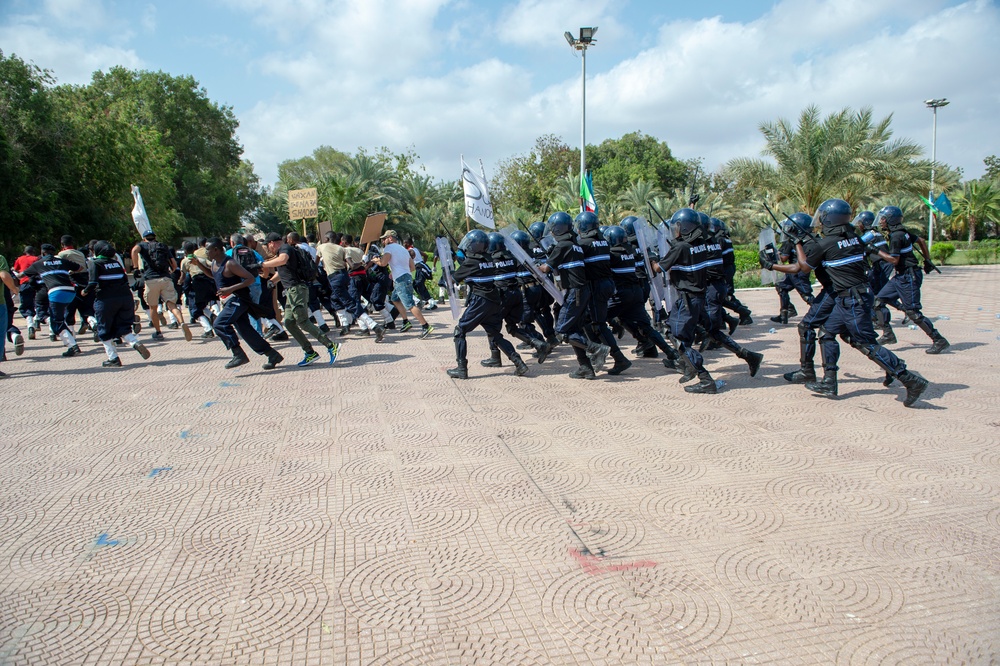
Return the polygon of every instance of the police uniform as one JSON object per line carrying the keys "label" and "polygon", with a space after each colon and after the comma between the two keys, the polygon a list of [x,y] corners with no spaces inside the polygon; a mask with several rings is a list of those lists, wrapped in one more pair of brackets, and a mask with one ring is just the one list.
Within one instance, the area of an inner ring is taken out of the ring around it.
{"label": "police uniform", "polygon": [[715,239],[722,246],[723,276],[727,289],[726,295],[723,301],[724,307],[738,314],[739,318],[738,324],[743,325],[752,324],[751,312],[749,308],[736,298],[734,281],[736,272],[735,252],[733,244],[727,232],[723,229],[716,232]]}
{"label": "police uniform", "polygon": [[[892,277],[894,270],[893,265],[881,258],[879,252],[889,252],[889,244],[881,234],[876,234],[874,240],[867,245],[868,259],[870,264],[868,272],[869,282],[873,293],[877,295],[888,283]],[[883,336],[878,342],[883,345],[895,343],[896,339],[891,327],[891,316],[886,304],[877,301],[874,310],[874,322],[883,332]]]}
{"label": "police uniform", "polygon": [[[817,329],[824,326],[833,310],[835,303],[833,286],[825,266],[817,266],[814,272],[822,288],[797,326],[800,345],[800,369],[783,375],[785,380],[794,383],[804,383],[816,380],[814,360],[817,344]],[[819,240],[810,235],[803,240],[803,246],[807,254]],[[832,365],[827,366],[827,360],[824,353],[823,358],[825,370],[836,372],[836,362],[832,359]]]}
{"label": "police uniform", "polygon": [[[790,294],[793,290],[797,292],[807,304],[811,305],[813,299],[812,286],[807,276],[801,273],[785,274],[784,278],[775,286],[779,296],[780,308],[779,316],[770,319],[777,323],[787,324],[789,318],[796,315],[795,309],[791,301]],[[779,255],[782,263],[791,263],[791,259],[795,254],[795,243],[787,237],[779,248]]]}
{"label": "police uniform", "polygon": [[43,252],[42,257],[26,269],[25,273],[41,282],[45,289],[36,289],[36,304],[39,295],[44,293],[47,298],[51,330],[52,334],[62,339],[67,349],[63,356],[72,356],[81,353],[73,335],[68,329],[65,320],[67,309],[76,297],[76,285],[70,274],[80,271],[80,267],[76,264],[56,256],[52,252]]}
{"label": "police uniform", "polygon": [[[514,256],[503,247],[498,247],[490,256],[494,269],[494,284],[501,296],[501,321],[505,324],[506,332],[535,350],[541,362],[546,358],[551,348],[533,328],[522,327],[523,307],[523,296],[520,285],[519,276],[520,272],[530,273],[520,268]],[[495,340],[491,338],[490,343],[491,358],[481,362],[484,367],[501,367],[500,350]]]}
{"label": "police uniform", "polygon": [[[551,346],[558,342],[554,326],[555,322],[551,310],[554,300],[547,290],[535,280],[531,279],[524,287],[524,293],[526,309],[522,318],[522,323],[537,322],[542,334]],[[546,251],[537,240],[530,247],[531,256],[536,265],[542,265],[546,263],[547,259]]]}
{"label": "police uniform", "polygon": [[877,292],[878,305],[899,303],[900,308],[914,324],[930,337],[934,344],[926,352],[936,354],[948,347],[949,343],[936,329],[931,321],[921,312],[920,292],[923,276],[920,264],[914,253],[914,244],[919,237],[899,225],[890,226],[887,254],[899,260],[895,266],[895,274],[882,289]]}
{"label": "police uniform", "polygon": [[621,351],[612,332],[607,325],[608,319],[609,301],[615,293],[615,284],[610,262],[610,249],[607,240],[603,237],[599,228],[595,227],[588,230],[581,230],[577,237],[577,242],[583,252],[584,258],[584,272],[591,289],[591,298],[589,306],[590,324],[590,337],[593,341],[602,343],[610,349],[609,353],[616,362],[608,373],[612,375],[619,375],[632,365]]}
{"label": "police uniform", "polygon": [[[493,260],[485,254],[487,241],[483,240],[483,244],[479,251],[466,250],[461,266],[453,273],[453,279],[457,282],[464,282],[468,288],[468,296],[465,309],[454,330],[454,340],[457,363],[457,367],[446,372],[450,377],[464,379],[468,377],[467,344],[466,335],[481,326],[487,334],[488,338],[514,363],[516,375],[522,376],[528,372],[528,368],[510,342],[501,335],[503,295],[494,283],[496,275]],[[485,239],[486,234],[477,230],[469,234],[480,233]]]}
{"label": "police uniform", "polygon": [[805,383],[806,387],[821,394],[833,396],[837,395],[837,366],[840,350],[836,337],[840,335],[884,370],[888,377],[899,379],[907,388],[906,406],[911,406],[927,386],[927,381],[915,373],[908,371],[904,362],[890,351],[877,343],[872,321],[873,295],[868,281],[865,245],[850,225],[850,206],[842,200],[829,200],[820,206],[819,213],[825,236],[807,247],[803,247],[807,266],[810,270],[823,267],[828,275],[833,299],[832,311],[823,326],[824,330],[820,340],[823,350],[824,380]]}

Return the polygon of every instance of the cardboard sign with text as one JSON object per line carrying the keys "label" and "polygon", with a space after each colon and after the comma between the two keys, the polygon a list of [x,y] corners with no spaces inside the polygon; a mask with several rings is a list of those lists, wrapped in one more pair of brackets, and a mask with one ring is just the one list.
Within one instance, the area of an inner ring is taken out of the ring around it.
{"label": "cardboard sign with text", "polygon": [[318,217],[318,197],[316,188],[306,188],[308,189],[292,190],[288,190],[288,211],[290,220],[297,220]]}
{"label": "cardboard sign with text", "polygon": [[359,242],[361,244],[369,243],[378,240],[382,233],[383,227],[387,216],[387,212],[378,212],[367,216]]}

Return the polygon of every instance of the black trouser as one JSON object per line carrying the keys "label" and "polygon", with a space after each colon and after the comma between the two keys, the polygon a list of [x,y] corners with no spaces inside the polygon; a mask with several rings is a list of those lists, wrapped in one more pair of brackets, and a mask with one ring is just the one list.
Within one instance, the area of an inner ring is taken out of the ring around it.
{"label": "black trouser", "polygon": [[522,316],[522,322],[529,326],[531,321],[536,321],[547,339],[555,336],[554,319],[551,310],[551,306],[554,301],[551,295],[542,285],[535,283],[524,288],[524,295],[525,309]]}
{"label": "black trouser", "polygon": [[456,358],[460,366],[467,363],[467,346],[466,335],[481,325],[490,340],[494,341],[497,347],[512,360],[516,356],[516,352],[512,344],[501,335],[501,304],[470,292],[467,302],[467,306],[454,330],[454,338]]}
{"label": "black trouser", "polygon": [[[531,344],[535,341],[543,341],[533,327],[529,328],[522,325],[523,311],[523,297],[520,288],[514,288],[503,291],[500,313],[501,321],[505,324],[506,332],[520,341]],[[492,337],[490,343],[491,352],[499,350],[498,345]]]}
{"label": "black trouser", "polygon": [[94,315],[97,321],[96,331],[100,341],[106,341],[121,337],[132,333],[132,325],[134,321],[134,300],[131,293],[126,294],[97,294],[94,300]]}
{"label": "black trouser", "polygon": [[234,294],[224,301],[221,313],[217,316],[213,325],[213,329],[217,337],[221,339],[228,350],[235,352],[242,349],[237,334],[259,355],[270,355],[274,350],[261,336],[254,328],[250,320],[249,313],[251,302],[248,294],[246,298]]}

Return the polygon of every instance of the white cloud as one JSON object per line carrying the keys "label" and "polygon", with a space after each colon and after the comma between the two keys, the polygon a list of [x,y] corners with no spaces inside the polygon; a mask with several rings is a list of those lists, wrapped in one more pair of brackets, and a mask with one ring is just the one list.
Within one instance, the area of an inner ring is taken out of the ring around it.
{"label": "white cloud", "polygon": [[557,36],[567,30],[576,35],[579,26],[600,27],[596,37],[599,41],[607,36],[613,38],[623,33],[609,8],[616,6],[612,0],[518,0],[517,5],[502,13],[496,25],[495,33],[501,41],[527,48],[566,49],[566,44]]}

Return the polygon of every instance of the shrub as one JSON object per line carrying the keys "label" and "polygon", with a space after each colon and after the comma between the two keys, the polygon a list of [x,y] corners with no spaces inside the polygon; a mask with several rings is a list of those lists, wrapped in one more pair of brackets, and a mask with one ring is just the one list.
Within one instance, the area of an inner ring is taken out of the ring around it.
{"label": "shrub", "polygon": [[954,245],[950,243],[939,242],[934,244],[931,250],[932,257],[935,262],[943,265],[946,264],[948,259],[955,253],[956,249]]}
{"label": "shrub", "polygon": [[760,267],[758,258],[759,250],[747,247],[743,247],[734,249],[735,266],[737,274],[759,271]]}
{"label": "shrub", "polygon": [[969,264],[977,265],[993,263],[995,259],[996,254],[993,248],[987,247],[977,247],[966,252],[966,258]]}
{"label": "shrub", "polygon": [[758,288],[762,286],[760,279],[760,271],[759,267],[755,270],[744,272],[737,272],[734,278],[734,286],[736,289],[751,288]]}

